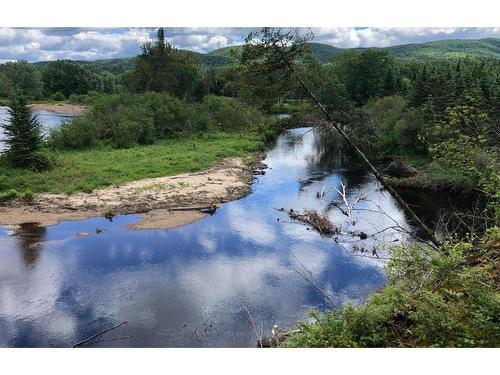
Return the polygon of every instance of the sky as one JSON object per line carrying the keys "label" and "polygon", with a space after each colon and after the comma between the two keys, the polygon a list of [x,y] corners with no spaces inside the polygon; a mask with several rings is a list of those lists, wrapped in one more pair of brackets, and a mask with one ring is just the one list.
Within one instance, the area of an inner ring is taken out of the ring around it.
{"label": "sky", "polygon": [[[134,56],[138,54],[140,45],[154,36],[155,28],[84,28],[72,27],[70,28],[0,28],[0,62],[16,60],[39,61],[62,59],[89,60]],[[500,28],[405,28],[343,27],[341,28],[312,28],[315,37],[313,41],[344,48],[355,47],[379,47],[446,39],[475,39],[491,37],[500,38]],[[232,45],[242,44],[250,31],[259,31],[259,28],[191,28],[165,28],[165,34],[168,41],[178,48],[205,53],[215,49]]]}

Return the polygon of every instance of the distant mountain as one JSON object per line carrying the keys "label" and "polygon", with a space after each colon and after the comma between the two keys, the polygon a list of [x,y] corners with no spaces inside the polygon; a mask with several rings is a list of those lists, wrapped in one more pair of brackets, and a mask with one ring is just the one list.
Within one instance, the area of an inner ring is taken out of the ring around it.
{"label": "distant mountain", "polygon": [[[455,40],[444,40],[394,46],[379,49],[386,50],[393,56],[398,59],[407,60],[419,60],[423,61],[445,59],[454,59],[467,57],[500,59],[500,38],[487,38],[485,39],[469,40],[465,39]],[[325,44],[317,43],[309,43],[312,52],[320,61],[325,62],[331,61],[334,58],[341,56],[347,51],[362,51],[367,48],[340,48]],[[242,46],[229,46],[209,52],[202,56],[215,56],[228,58],[231,50],[241,51]]]}
{"label": "distant mountain", "polygon": [[500,59],[500,38],[485,38],[487,39],[469,40],[465,39],[453,40],[444,40],[412,44],[394,46],[385,48],[396,58],[408,60],[412,59],[421,60],[454,59],[467,57],[480,58],[487,58]]}
{"label": "distant mountain", "polygon": [[230,46],[217,49],[212,51],[205,54],[205,56],[214,56],[228,59],[232,50],[236,51],[237,53],[241,52],[241,51],[243,47],[242,45],[238,45],[236,46]]}
{"label": "distant mountain", "polygon": [[[89,60],[91,61],[83,60],[77,60],[74,62],[84,65],[94,66],[103,70],[106,70],[116,74],[121,73],[125,71],[133,68],[135,61],[135,57],[130,57],[126,58],[115,58],[109,59]],[[35,62],[34,65],[41,69],[49,63],[49,61],[43,61],[39,62]]]}
{"label": "distant mountain", "polygon": [[345,51],[345,49],[340,48],[325,44],[317,43],[309,43],[309,47],[312,53],[319,61],[324,62],[329,62],[334,58],[342,56]]}
{"label": "distant mountain", "polygon": [[[408,44],[381,48],[382,50],[386,50],[395,58],[401,60],[415,60],[424,61],[446,59],[455,59],[468,57],[477,58],[485,58],[500,59],[500,38],[487,38],[485,39],[469,40],[465,39],[457,40],[444,40],[412,44]],[[214,50],[205,54],[188,51],[197,57],[202,65],[209,68],[217,68],[223,66],[228,63],[231,51],[241,52],[243,46],[230,46]],[[105,59],[90,61],[76,61],[82,64],[95,66],[102,69],[115,73],[121,73],[134,67],[135,57],[129,58],[123,58]],[[325,44],[317,43],[309,43],[313,55],[322,62],[328,62],[343,55],[347,51],[362,51],[367,48],[340,48]],[[46,60],[45,62],[36,62],[35,65],[41,68],[47,64]]]}
{"label": "distant mountain", "polygon": [[[312,53],[322,62],[326,62],[330,61],[333,57],[341,56],[344,50],[330,45],[318,43],[308,43]],[[231,51],[234,51],[239,54],[244,46],[239,45],[237,46],[230,46],[222,48],[209,52],[201,57],[203,59],[209,56],[212,57],[217,57],[227,59],[230,57]]]}

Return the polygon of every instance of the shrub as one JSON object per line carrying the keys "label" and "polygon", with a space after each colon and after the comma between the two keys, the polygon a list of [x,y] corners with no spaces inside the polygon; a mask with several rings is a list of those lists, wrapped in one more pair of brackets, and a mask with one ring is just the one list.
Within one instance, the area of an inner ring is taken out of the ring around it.
{"label": "shrub", "polygon": [[292,335],[284,345],[294,347],[477,347],[497,347],[500,333],[500,295],[494,278],[495,262],[487,259],[481,266],[469,266],[465,255],[473,250],[472,245],[465,243],[460,243],[453,246],[445,245],[446,254],[430,249],[422,249],[416,246],[401,246],[393,249],[389,266],[389,284],[382,292],[374,294],[365,305],[355,307],[351,305],[324,314],[312,313],[315,322],[302,324],[300,333]]}
{"label": "shrub", "polygon": [[138,144],[150,144],[154,142],[154,125],[150,118],[146,118],[142,121],[126,119],[121,119],[115,127],[113,127],[113,146],[117,148],[128,148]]}
{"label": "shrub", "polygon": [[30,166],[30,169],[39,172],[52,169],[55,165],[55,159],[53,155],[49,151],[45,149],[41,149],[33,153]]}
{"label": "shrub", "polygon": [[425,126],[423,114],[419,110],[412,108],[408,108],[403,114],[401,118],[395,122],[393,131],[397,146],[402,149],[410,151],[414,153],[425,153],[427,150],[427,146],[423,140],[422,135]]}
{"label": "shrub", "polygon": [[83,116],[75,119],[70,124],[65,124],[51,133],[50,143],[54,148],[67,149],[88,148],[100,143],[107,144],[117,148],[124,148],[144,144],[152,144],[154,140],[169,137],[182,133],[192,133],[206,131],[242,131],[240,129],[255,130],[255,124],[264,123],[265,117],[255,110],[232,98],[209,96],[205,97],[202,103],[188,104],[167,94],[158,93],[132,94],[125,93],[117,95],[95,97],[90,111]]}
{"label": "shrub", "polygon": [[55,93],[51,96],[51,98],[52,100],[57,101],[61,101],[65,100],[65,97],[63,93],[59,91]]}
{"label": "shrub", "polygon": [[23,193],[18,191],[14,189],[10,189],[6,192],[0,193],[0,202],[4,202],[13,199],[22,199],[29,200],[33,199],[33,194],[31,190],[27,190]]}
{"label": "shrub", "polygon": [[89,96],[84,94],[71,94],[68,99],[68,101],[72,104],[84,104],[88,102],[89,100]]}
{"label": "shrub", "polygon": [[59,149],[83,149],[95,146],[97,143],[97,131],[95,123],[93,123],[83,118],[74,118],[71,122],[63,123],[57,128],[50,130],[49,145],[54,148]]}

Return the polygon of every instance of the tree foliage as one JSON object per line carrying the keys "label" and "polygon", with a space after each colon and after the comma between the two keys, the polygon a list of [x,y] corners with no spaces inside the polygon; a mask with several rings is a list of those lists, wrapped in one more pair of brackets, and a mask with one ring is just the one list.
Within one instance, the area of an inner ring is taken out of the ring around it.
{"label": "tree foliage", "polygon": [[40,99],[42,96],[42,90],[43,86],[40,74],[37,68],[26,61],[18,61],[16,62],[9,62],[0,65],[0,95],[7,96],[12,94],[21,95],[29,99]]}
{"label": "tree foliage", "polygon": [[220,97],[208,95],[199,103],[188,103],[164,93],[152,93],[136,94],[123,93],[118,95],[104,96],[94,101],[92,108],[88,113],[68,123],[62,125],[51,133],[50,142],[51,146],[58,149],[83,149],[101,145],[110,145],[115,148],[126,148],[138,145],[151,144],[156,140],[175,136],[179,134],[190,134],[209,131],[220,131],[229,132],[246,130],[250,131],[260,124],[265,122],[266,118],[256,110],[232,98]]}
{"label": "tree foliage", "polygon": [[46,64],[42,71],[42,78],[46,95],[52,95],[60,93],[67,99],[72,95],[77,94],[77,95],[86,94],[90,91],[93,91],[110,94],[115,93],[118,89],[117,79],[112,73],[105,71],[99,71],[71,60],[57,60]]}
{"label": "tree foliage", "polygon": [[155,41],[145,43],[141,48],[141,54],[137,57],[133,71],[128,78],[131,82],[132,89],[138,92],[164,92],[179,98],[187,98],[193,96],[199,76],[199,69],[193,54],[183,51],[178,50],[165,40],[163,28],[158,28],[157,37]]}
{"label": "tree foliage", "polygon": [[41,126],[36,116],[32,114],[23,96],[15,97],[11,100],[10,108],[8,109],[9,117],[8,121],[2,125],[4,136],[4,142],[6,146],[5,156],[8,162],[13,166],[17,168],[32,168],[36,169],[45,167],[45,161],[43,157],[40,153],[43,142]]}
{"label": "tree foliage", "polygon": [[[455,245],[446,244],[448,256],[441,251],[409,245],[396,247],[392,251],[388,268],[389,276],[389,284],[380,292],[376,293],[363,305],[355,307],[351,305],[322,314],[316,312],[312,315],[315,321],[302,323],[300,332],[292,335],[284,345],[290,347],[496,347],[500,333],[500,295],[495,277],[495,259],[486,254],[478,266],[470,266],[467,257],[474,253],[472,244],[460,243]],[[489,243],[493,240],[486,239],[484,243]]]}

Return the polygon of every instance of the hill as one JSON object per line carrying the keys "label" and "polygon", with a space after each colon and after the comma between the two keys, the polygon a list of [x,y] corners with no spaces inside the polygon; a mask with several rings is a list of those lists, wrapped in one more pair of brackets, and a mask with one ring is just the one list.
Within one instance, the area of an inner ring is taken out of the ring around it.
{"label": "hill", "polygon": [[[324,62],[328,62],[333,58],[342,55],[343,51],[342,49],[330,45],[318,43],[308,43],[311,51],[320,61]],[[231,46],[225,47],[206,53],[203,58],[210,57],[216,57],[220,58],[229,59],[232,50],[239,54],[244,46],[239,45],[237,46]]]}
{"label": "hill", "polygon": [[469,57],[478,58],[487,58],[500,59],[500,38],[486,38],[488,39],[468,40],[464,39],[458,40],[444,40],[412,44],[394,46],[385,48],[396,58],[403,59],[429,60],[448,59],[453,59]]}
{"label": "hill", "polygon": [[[135,57],[129,57],[127,58],[121,58],[103,59],[87,61],[88,60],[76,60],[75,62],[80,63],[78,64],[93,66],[103,70],[106,70],[116,74],[121,73],[132,68],[135,62]],[[41,69],[47,65],[50,61],[41,61],[33,63],[36,66]]]}
{"label": "hill", "polygon": [[[461,40],[444,40],[420,43],[400,45],[382,48],[382,50],[386,50],[395,58],[401,60],[413,60],[424,61],[446,59],[455,59],[468,57],[475,58],[481,58],[500,59],[500,38],[487,38],[485,39],[469,40],[465,39]],[[242,46],[230,46],[214,50],[205,54],[188,51],[197,57],[202,65],[207,68],[218,68],[228,63],[231,51],[241,52]],[[90,61],[76,61],[79,63],[92,66],[115,73],[121,73],[132,68],[134,64],[135,57],[123,58],[105,59]],[[309,43],[311,51],[315,57],[322,62],[328,62],[335,58],[342,56],[347,51],[362,51],[367,48],[340,48],[325,44],[319,43]],[[47,63],[47,61],[33,63],[40,68],[43,68]]]}
{"label": "hill", "polygon": [[[455,40],[444,40],[411,44],[400,45],[382,48],[382,50],[386,50],[397,59],[406,60],[418,60],[423,61],[445,59],[455,59],[468,57],[477,58],[487,58],[500,59],[500,38],[487,38],[474,40],[465,39]],[[347,51],[362,51],[367,48],[340,48],[325,44],[319,43],[309,43],[312,52],[320,61],[325,62],[331,61],[332,59],[340,56]],[[228,46],[210,52],[202,56],[215,56],[228,58],[231,50],[241,51],[242,46]]]}

